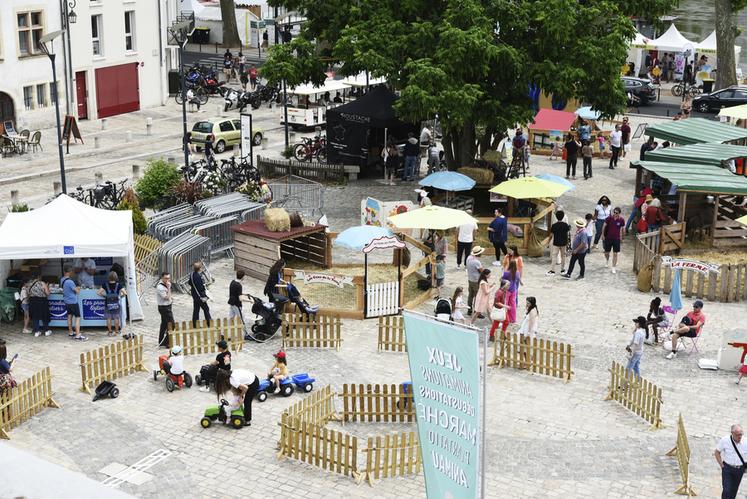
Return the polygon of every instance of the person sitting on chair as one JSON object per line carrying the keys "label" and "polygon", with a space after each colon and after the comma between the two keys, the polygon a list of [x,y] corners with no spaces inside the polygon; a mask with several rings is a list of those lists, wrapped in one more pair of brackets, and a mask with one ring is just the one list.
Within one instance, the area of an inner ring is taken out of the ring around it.
{"label": "person sitting on chair", "polygon": [[679,325],[672,330],[672,351],[665,357],[670,360],[675,358],[677,353],[677,340],[681,337],[686,337],[693,338],[697,337],[701,329],[705,322],[706,318],[702,312],[703,302],[700,300],[696,300],[693,305],[693,310],[683,317]]}

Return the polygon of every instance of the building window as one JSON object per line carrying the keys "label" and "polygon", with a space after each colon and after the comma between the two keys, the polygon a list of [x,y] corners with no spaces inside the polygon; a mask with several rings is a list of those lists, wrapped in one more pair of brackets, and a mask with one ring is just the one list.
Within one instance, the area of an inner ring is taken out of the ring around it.
{"label": "building window", "polygon": [[34,86],[26,86],[23,88],[24,100],[24,104],[25,110],[33,110],[34,106]]}
{"label": "building window", "polygon": [[91,15],[92,39],[92,51],[93,55],[103,55],[103,44],[101,38],[103,34],[102,31],[102,15]]}
{"label": "building window", "polygon": [[19,45],[19,52],[21,56],[27,56],[40,53],[38,42],[43,35],[43,16],[41,11],[17,13],[17,25]]}
{"label": "building window", "polygon": [[136,51],[135,23],[135,11],[127,11],[124,13],[125,29],[125,47],[127,51]]}
{"label": "building window", "polygon": [[36,103],[38,108],[47,107],[48,103],[47,94],[47,84],[37,84],[36,87]]}
{"label": "building window", "polygon": [[51,101],[53,104],[55,101],[55,97],[59,98],[59,96],[57,93],[57,86],[55,82],[50,82],[49,85]]}

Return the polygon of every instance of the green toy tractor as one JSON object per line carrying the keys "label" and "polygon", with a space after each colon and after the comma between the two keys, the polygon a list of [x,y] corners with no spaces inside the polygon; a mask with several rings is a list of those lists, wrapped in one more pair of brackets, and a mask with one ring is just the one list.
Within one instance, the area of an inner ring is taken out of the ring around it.
{"label": "green toy tractor", "polygon": [[229,404],[225,399],[221,399],[221,404],[210,406],[206,409],[200,423],[203,428],[209,428],[215,420],[219,420],[221,422],[230,424],[233,428],[238,429],[242,428],[245,424],[245,419],[243,409],[243,407],[231,412],[230,416],[225,412]]}

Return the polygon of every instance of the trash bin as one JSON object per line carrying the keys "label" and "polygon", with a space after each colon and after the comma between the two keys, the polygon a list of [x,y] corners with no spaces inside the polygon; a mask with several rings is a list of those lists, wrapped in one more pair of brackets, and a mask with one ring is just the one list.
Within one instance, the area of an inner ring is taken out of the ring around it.
{"label": "trash bin", "polygon": [[179,93],[180,87],[179,70],[170,70],[168,74],[168,88],[169,94],[174,95]]}
{"label": "trash bin", "polygon": [[710,78],[704,78],[703,80],[702,78],[703,84],[703,93],[705,94],[709,94],[713,91],[713,87],[715,80]]}
{"label": "trash bin", "polygon": [[191,38],[191,42],[198,44],[209,44],[210,28],[202,27],[198,27],[194,29]]}
{"label": "trash bin", "polygon": [[15,314],[17,307],[17,303],[15,295],[19,290],[18,288],[7,287],[0,289],[0,321],[9,323],[15,321]]}

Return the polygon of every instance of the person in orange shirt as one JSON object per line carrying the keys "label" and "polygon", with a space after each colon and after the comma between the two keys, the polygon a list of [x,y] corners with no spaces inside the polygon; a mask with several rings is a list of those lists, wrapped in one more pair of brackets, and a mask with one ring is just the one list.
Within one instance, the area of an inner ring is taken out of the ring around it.
{"label": "person in orange shirt", "polygon": [[693,310],[686,315],[679,324],[672,332],[672,352],[667,355],[666,359],[670,360],[675,358],[677,353],[677,340],[681,337],[686,337],[695,338],[700,333],[701,329],[705,322],[706,318],[702,312],[703,302],[700,300],[696,300],[693,305]]}

